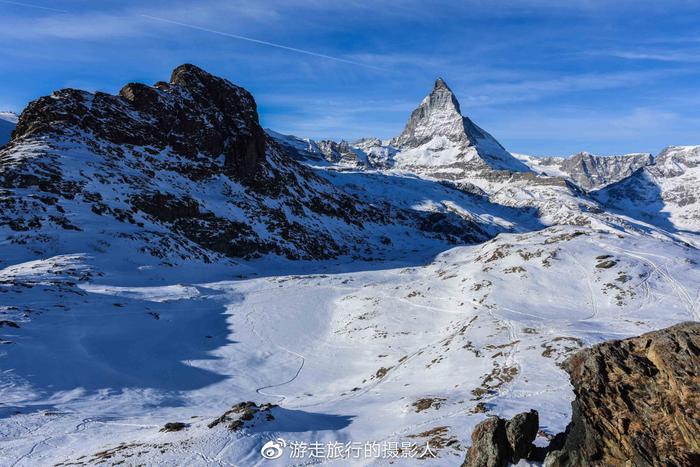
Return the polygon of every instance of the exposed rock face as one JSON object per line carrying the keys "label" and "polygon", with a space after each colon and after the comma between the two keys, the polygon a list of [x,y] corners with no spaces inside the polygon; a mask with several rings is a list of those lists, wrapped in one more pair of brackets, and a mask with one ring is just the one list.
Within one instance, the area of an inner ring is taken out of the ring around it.
{"label": "exposed rock face", "polygon": [[347,141],[336,142],[329,140],[323,140],[316,143],[321,152],[329,162],[355,166],[368,166],[368,160],[365,153],[352,147]]}
{"label": "exposed rock face", "polygon": [[627,177],[640,168],[651,164],[653,160],[651,154],[630,154],[619,156],[597,156],[584,151],[569,158],[564,159],[560,166],[561,170],[567,174],[577,185],[586,190],[597,189],[615,182]]}
{"label": "exposed rock face", "polygon": [[700,232],[700,192],[697,187],[700,182],[700,146],[672,146],[663,150],[655,159],[654,164],[639,169],[633,175],[594,193],[595,198],[608,208],[618,211],[669,230],[685,230],[693,232]]}
{"label": "exposed rock face", "polygon": [[509,460],[511,451],[506,434],[506,421],[498,417],[492,417],[477,425],[472,434],[472,444],[468,451],[466,460],[461,467],[507,467]]}
{"label": "exposed rock face", "polygon": [[223,79],[214,76],[193,65],[185,64],[173,70],[170,83],[160,82],[153,87],[138,83],[130,83],[123,87],[118,96],[101,93],[92,94],[74,89],[65,89],[32,102],[23,113],[17,125],[15,138],[24,138],[37,134],[63,134],[77,130],[89,132],[99,138],[118,145],[148,146],[160,150],[170,147],[177,153],[193,158],[203,155],[212,159],[223,157],[220,167],[225,173],[243,180],[255,174],[265,159],[265,135],[259,124],[255,101],[247,91]]}
{"label": "exposed rock face", "polygon": [[491,417],[477,425],[472,435],[472,444],[468,451],[463,467],[505,467],[510,463],[516,463],[521,459],[529,459],[535,448],[533,442],[537,434],[539,426],[539,417],[535,410],[515,415],[511,420],[507,421],[499,417]]}
{"label": "exposed rock face", "polygon": [[639,153],[610,156],[593,155],[587,152],[581,152],[569,157],[538,157],[519,155],[517,157],[538,173],[567,178],[586,191],[598,189],[628,177],[637,170],[653,163],[653,157],[647,153]]}
{"label": "exposed rock face", "polygon": [[528,459],[533,450],[533,442],[537,435],[539,427],[539,417],[537,411],[531,409],[531,411],[518,414],[506,423],[506,433],[509,444],[512,449],[512,462],[516,463],[521,459]]}
{"label": "exposed rock face", "polygon": [[577,353],[564,364],[570,375],[576,397],[572,405],[572,421],[567,429],[565,442],[563,448],[548,455],[545,465],[552,466],[628,465],[635,466],[685,466],[700,465],[700,323],[688,322],[634,338],[601,344]]}
{"label": "exposed rock face", "polygon": [[437,136],[444,136],[452,142],[470,144],[468,130],[474,139],[478,137],[484,138],[485,134],[475,128],[468,119],[462,117],[459,103],[449,87],[442,79],[438,78],[435,82],[433,90],[412,113],[402,133],[392,140],[392,145],[401,148],[414,148],[426,143]]}
{"label": "exposed rock face", "polygon": [[390,145],[402,151],[396,157],[397,165],[409,167],[431,167],[439,173],[458,172],[453,178],[460,178],[460,172],[494,169],[498,170],[529,171],[528,167],[513,157],[488,133],[476,125],[468,118],[462,116],[459,104],[451,90],[443,80],[438,77],[432,91],[412,113],[402,133],[391,141]]}

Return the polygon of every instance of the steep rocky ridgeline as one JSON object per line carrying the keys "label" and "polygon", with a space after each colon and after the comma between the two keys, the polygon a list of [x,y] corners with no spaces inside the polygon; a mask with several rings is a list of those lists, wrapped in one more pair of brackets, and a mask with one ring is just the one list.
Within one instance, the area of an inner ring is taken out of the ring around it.
{"label": "steep rocky ridgeline", "polygon": [[[103,250],[125,242],[129,251],[142,251],[168,262],[197,257],[206,262],[223,257],[247,257],[270,253],[294,258],[327,258],[348,254],[372,259],[391,246],[390,238],[398,235],[422,238],[428,244],[473,242],[487,237],[477,222],[449,213],[438,214],[389,206],[384,203],[363,203],[333,186],[311,169],[292,160],[285,149],[261,129],[254,99],[246,90],[189,64],[174,69],[170,81],[149,86],[138,83],[126,84],[117,96],[65,88],[31,103],[21,115],[11,142],[0,151],[0,225],[17,259],[77,251],[87,244]],[[331,144],[326,149],[337,151]]]}
{"label": "steep rocky ridgeline", "polygon": [[655,225],[669,231],[685,231],[696,232],[700,231],[700,152],[700,146],[669,146],[654,158],[654,163],[638,170],[629,177],[595,192],[594,196],[605,208],[632,216]]}
{"label": "steep rocky ridgeline", "polygon": [[569,157],[537,157],[522,155],[517,155],[517,157],[538,173],[546,175],[563,177],[571,181],[581,188],[587,191],[596,190],[626,178],[639,169],[653,163],[653,156],[648,153],[637,153],[621,155],[607,156],[596,155],[583,151]]}

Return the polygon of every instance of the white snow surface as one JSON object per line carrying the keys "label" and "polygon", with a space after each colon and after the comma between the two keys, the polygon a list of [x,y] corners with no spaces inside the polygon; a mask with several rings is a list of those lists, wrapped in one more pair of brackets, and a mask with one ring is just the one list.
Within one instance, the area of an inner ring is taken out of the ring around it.
{"label": "white snow surface", "polygon": [[[646,235],[611,233],[570,226],[517,234],[502,234],[484,244],[449,249],[423,265],[404,260],[383,263],[261,261],[197,270],[148,265],[123,271],[99,271],[105,263],[83,255],[65,255],[8,266],[0,270],[3,317],[21,328],[2,327],[1,382],[0,465],[44,465],[101,462],[158,465],[290,465],[289,450],[277,461],[266,461],[258,453],[265,442],[281,438],[289,442],[377,442],[434,443],[437,457],[422,461],[403,458],[402,465],[460,465],[473,427],[489,413],[509,417],[523,410],[538,409],[543,430],[553,434],[566,428],[573,396],[566,373],[557,365],[577,349],[610,339],[631,336],[682,321],[700,319],[700,255],[696,249]],[[208,425],[234,404],[246,400],[279,404],[272,411],[274,421],[261,420],[239,432]],[[389,459],[342,460],[342,465],[388,465]],[[173,433],[160,431],[165,422],[186,422],[186,429]]]}
{"label": "white snow surface", "polygon": [[18,121],[18,117],[15,113],[6,111],[0,111],[0,147],[6,143],[10,140],[11,134],[15,127]]}

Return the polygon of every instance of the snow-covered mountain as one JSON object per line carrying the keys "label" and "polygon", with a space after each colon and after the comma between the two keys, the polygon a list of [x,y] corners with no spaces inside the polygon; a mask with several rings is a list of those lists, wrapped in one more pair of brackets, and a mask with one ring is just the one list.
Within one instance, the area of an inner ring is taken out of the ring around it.
{"label": "snow-covered mountain", "polygon": [[12,132],[14,129],[18,119],[18,117],[15,113],[6,111],[0,111],[0,146],[4,145],[10,140]]}
{"label": "snow-covered mountain", "polygon": [[598,189],[624,179],[640,168],[653,163],[653,156],[648,153],[634,153],[622,155],[606,156],[593,155],[587,152],[581,152],[568,157],[536,157],[519,154],[513,154],[533,170],[541,174],[553,176],[565,177],[587,191]]}
{"label": "snow-covered mountain", "polygon": [[442,79],[437,79],[432,91],[412,113],[401,135],[391,140],[390,145],[401,151],[394,157],[397,167],[430,174],[439,178],[463,179],[467,174],[486,170],[503,170],[523,172],[529,171],[528,167],[508,153],[496,139],[461,114],[460,106],[454,94]]}
{"label": "snow-covered mountain", "polygon": [[[565,428],[571,413],[572,388],[560,364],[583,346],[657,329],[685,320],[700,320],[700,224],[696,223],[700,185],[700,147],[672,147],[621,180],[589,194],[576,174],[595,184],[607,183],[646,159],[635,155],[616,163],[582,155],[577,162],[541,164],[509,154],[493,137],[462,116],[456,99],[442,79],[414,112],[401,135],[388,142],[370,138],[351,143],[302,139],[261,129],[253,95],[190,64],[177,67],[167,83],[126,85],[117,96],[65,89],[31,103],[20,117],[14,137],[0,152],[0,465],[89,465],[99,463],[161,465],[461,465],[472,429],[489,415],[510,416],[532,408],[540,411],[539,443]],[[264,460],[260,450],[271,443],[282,446],[279,460]],[[377,444],[359,458],[340,448],[364,450],[367,443]],[[324,448],[322,457],[308,457],[315,442]]]}
{"label": "snow-covered mountain", "polygon": [[[355,196],[343,192],[313,170],[290,159],[260,128],[254,100],[246,91],[191,65],[176,68],[169,83],[159,82],[153,87],[133,83],[125,86],[118,96],[64,89],[30,104],[20,117],[14,139],[0,151],[0,179],[4,190],[0,195],[0,228],[21,258],[62,253],[68,245],[94,245],[97,250],[118,244],[131,244],[119,248],[142,249],[168,262],[227,257],[247,257],[272,253],[294,258],[318,259],[346,255],[381,258],[388,245],[414,250],[419,237],[429,249],[452,243],[484,240],[494,225],[493,221],[463,216],[448,210],[426,210],[393,205],[388,198],[361,204]],[[465,196],[461,202],[466,205],[473,202]]]}
{"label": "snow-covered mountain", "polygon": [[[315,142],[326,160],[344,165],[383,169],[392,168],[443,180],[470,181],[483,178],[492,172],[530,172],[528,166],[507,152],[495,138],[461,114],[460,105],[452,91],[442,79],[437,79],[432,90],[412,113],[402,133],[388,142],[384,142],[376,138],[366,138],[351,144],[343,141],[339,143],[328,141]],[[282,143],[294,147],[302,159],[313,160],[318,152],[298,137],[270,134]]]}
{"label": "snow-covered mountain", "polygon": [[633,216],[671,231],[676,230],[695,232],[700,232],[700,146],[670,146],[665,149],[655,158],[654,163],[636,171],[633,175],[603,189],[595,193],[595,197],[608,208]]}

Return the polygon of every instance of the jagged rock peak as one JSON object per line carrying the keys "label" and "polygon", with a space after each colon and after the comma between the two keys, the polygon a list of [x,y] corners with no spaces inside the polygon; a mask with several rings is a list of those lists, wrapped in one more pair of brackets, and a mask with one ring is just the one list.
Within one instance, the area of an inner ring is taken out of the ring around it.
{"label": "jagged rock peak", "polygon": [[[491,135],[479,127],[467,117],[463,116],[457,98],[442,78],[438,78],[435,82],[432,90],[412,113],[401,135],[391,140],[390,145],[402,151],[419,148],[432,154],[445,150],[450,153],[444,157],[429,157],[430,165],[441,165],[459,165],[465,170],[505,170],[523,172],[531,171],[526,165],[516,159]],[[420,165],[427,159],[417,154],[404,157],[405,165]],[[412,156],[417,156],[416,160],[411,160]]]}
{"label": "jagged rock peak", "polygon": [[438,89],[446,89],[449,91],[451,91],[449,87],[446,83],[443,78],[439,77],[438,77],[435,82],[434,87],[434,91]]}
{"label": "jagged rock peak", "polygon": [[255,174],[265,159],[266,144],[264,131],[260,128],[255,100],[248,91],[190,64],[175,67],[169,83],[160,81],[152,87],[141,83],[130,83],[124,86],[117,96],[99,92],[94,94],[73,89],[64,89],[32,102],[21,115],[13,139],[44,136],[48,134],[79,138],[85,133],[112,143],[154,148],[161,150],[170,147],[177,153],[190,157],[205,155],[214,161],[223,156],[223,165],[219,167],[229,175],[242,179]]}
{"label": "jagged rock peak", "polygon": [[461,114],[460,105],[453,93],[442,78],[438,78],[432,90],[412,113],[401,135],[392,141],[392,145],[399,147],[416,147],[436,137],[443,136],[454,142],[463,142],[468,144],[469,140],[466,134],[464,120]]}

